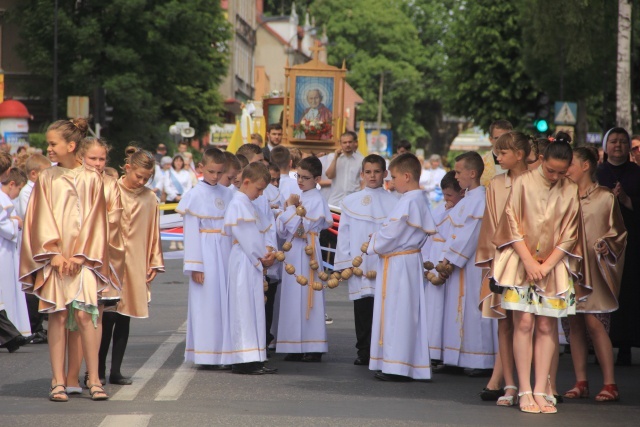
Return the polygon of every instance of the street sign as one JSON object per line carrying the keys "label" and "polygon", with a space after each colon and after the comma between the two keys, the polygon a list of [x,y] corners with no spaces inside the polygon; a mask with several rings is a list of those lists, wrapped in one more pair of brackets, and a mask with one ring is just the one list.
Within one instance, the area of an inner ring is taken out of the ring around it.
{"label": "street sign", "polygon": [[68,96],[67,99],[67,117],[71,119],[74,118],[78,118],[82,117],[87,118],[89,115],[89,97],[83,96]]}
{"label": "street sign", "polygon": [[555,119],[554,121],[556,125],[575,125],[577,121],[577,103],[560,101],[561,102],[555,102]]}
{"label": "street sign", "polygon": [[571,138],[573,142],[575,139],[574,135],[575,131],[573,126],[568,126],[560,125],[555,127],[555,131],[557,135],[558,132],[564,132],[568,134]]}
{"label": "street sign", "polygon": [[602,137],[603,137],[602,133],[587,133],[586,139],[587,143],[598,144],[602,143]]}

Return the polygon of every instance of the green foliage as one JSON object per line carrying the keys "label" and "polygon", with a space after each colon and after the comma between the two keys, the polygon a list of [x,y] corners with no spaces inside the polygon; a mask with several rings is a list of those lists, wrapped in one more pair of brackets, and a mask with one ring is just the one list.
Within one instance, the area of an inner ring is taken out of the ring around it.
{"label": "green foliage", "polygon": [[[617,50],[617,1],[599,0],[568,0],[561,2],[553,0],[521,0],[521,19],[523,31],[523,57],[528,71],[538,86],[548,93],[552,100],[573,101],[585,100],[586,109],[592,114],[587,119],[591,129],[598,130],[609,125],[602,122],[615,123],[616,54]],[[608,108],[603,99],[609,99],[613,101]]]}
{"label": "green foliage", "polygon": [[[113,118],[105,135],[116,148],[122,148],[133,140],[148,148],[167,138],[168,123],[187,119],[200,135],[205,132],[210,124],[216,122],[222,107],[222,100],[218,88],[227,70],[228,55],[226,43],[230,37],[229,26],[222,12],[219,0],[83,0],[60,0],[58,32],[59,48],[59,116],[64,116],[67,95],[93,96],[94,88],[103,87],[107,90],[107,103],[114,107]],[[50,96],[53,68],[53,2],[46,0],[26,0],[19,2],[13,18],[20,24],[22,41],[19,52],[30,70],[38,77],[28,89],[31,94],[45,98]]]}
{"label": "green foliage", "polygon": [[41,149],[43,153],[46,153],[47,147],[46,138],[46,134],[44,133],[29,133],[29,146]]}
{"label": "green foliage", "polygon": [[446,60],[443,78],[445,82],[447,106],[450,113],[473,119],[476,124],[486,131],[492,121],[501,118],[509,119],[516,128],[524,128],[531,121],[526,118],[526,112],[533,111],[537,91],[523,63],[520,22],[517,3],[500,0],[471,1],[454,0],[452,10],[451,23],[444,42],[446,56]]}
{"label": "green foliage", "polygon": [[417,119],[416,104],[425,97],[426,87],[422,74],[416,64],[420,63],[425,54],[417,29],[401,8],[405,2],[397,0],[317,0],[309,7],[318,25],[326,25],[329,42],[328,54],[329,64],[341,66],[344,59],[349,70],[347,80],[366,102],[358,109],[358,120],[376,121],[378,108],[378,91],[381,73],[384,73],[384,92],[382,117],[384,122],[390,122],[396,138],[400,137],[410,139],[427,136],[427,131]]}
{"label": "green foliage", "polygon": [[295,3],[296,9],[299,16],[303,16],[304,12],[313,1],[314,0],[264,0],[264,14],[268,16],[277,16],[290,15],[293,4]]}
{"label": "green foliage", "polygon": [[403,9],[417,29],[419,39],[422,45],[423,54],[416,58],[416,67],[420,71],[425,89],[424,97],[417,102],[414,108],[417,121],[425,127],[428,133],[425,137],[417,140],[416,146],[420,147],[424,146],[428,152],[442,154],[447,151],[451,142],[459,130],[457,123],[447,122],[444,119],[443,101],[448,95],[443,80],[443,73],[446,56],[444,45],[445,39],[451,23],[451,16],[450,12],[455,0],[413,0],[404,2]]}

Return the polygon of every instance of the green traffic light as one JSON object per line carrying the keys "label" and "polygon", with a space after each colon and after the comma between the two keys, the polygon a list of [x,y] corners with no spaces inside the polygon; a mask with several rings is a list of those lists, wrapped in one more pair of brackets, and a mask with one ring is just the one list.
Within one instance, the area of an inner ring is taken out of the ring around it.
{"label": "green traffic light", "polygon": [[543,119],[542,119],[535,121],[534,125],[537,131],[541,133],[547,132],[549,128],[547,121]]}

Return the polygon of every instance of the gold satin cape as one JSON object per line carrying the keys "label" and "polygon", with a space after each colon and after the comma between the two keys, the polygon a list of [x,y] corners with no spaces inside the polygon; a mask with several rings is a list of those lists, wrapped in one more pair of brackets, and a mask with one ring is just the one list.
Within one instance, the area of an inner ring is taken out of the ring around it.
{"label": "gold satin cape", "polygon": [[120,227],[123,208],[121,200],[120,188],[116,179],[110,176],[103,174],[105,198],[107,209],[109,244],[109,280],[110,286],[103,291],[101,295],[102,299],[116,299],[120,297],[122,278],[124,274],[125,262],[125,249]]}
{"label": "gold satin cape", "polygon": [[[618,298],[624,265],[627,233],[619,206],[616,198],[608,188],[594,184],[580,200],[585,229],[584,250],[585,257],[584,280],[585,286],[591,288],[592,292],[585,301],[579,301],[575,311],[584,313],[605,313],[614,311],[618,309]],[[596,255],[595,246],[598,241],[604,241],[610,253],[605,256]]]}
{"label": "gold satin cape", "polygon": [[[540,165],[538,169],[526,172],[512,180],[512,188],[493,239],[496,249],[494,260],[494,278],[499,286],[526,288],[530,286],[523,263],[511,244],[517,241],[523,241],[535,260],[544,261],[556,247],[566,254],[543,279],[535,283],[536,293],[542,297],[551,298],[564,297],[571,287],[570,275],[574,276],[573,281],[578,284],[582,283],[582,246],[583,234],[580,205],[577,185],[565,177],[552,185],[544,176]],[[589,294],[589,290],[581,286],[576,286],[576,296],[579,300],[584,298]]]}
{"label": "gold satin cape", "polygon": [[148,269],[155,269],[164,273],[164,267],[160,236],[158,203],[155,194],[150,189],[143,187],[133,190],[126,187],[121,177],[118,181],[121,195],[121,202],[123,209],[121,219],[121,231],[125,249],[125,262],[122,283],[121,297],[117,307],[117,312],[130,317],[145,318],[149,316],[148,305],[151,299],[150,284],[146,282]]}
{"label": "gold satin cape", "polygon": [[[34,186],[25,216],[20,259],[20,280],[24,292],[34,294],[40,299],[39,311],[48,313],[65,310],[67,305],[74,301],[90,306],[97,307],[99,293],[107,286],[108,270],[108,247],[106,206],[102,178],[99,173],[90,168],[80,167],[71,169],[55,166],[41,172]],[[74,256],[84,257],[85,261],[78,274],[71,276],[61,276],[54,272],[50,264],[52,258],[59,254],[68,259]]]}
{"label": "gold satin cape", "polygon": [[484,318],[491,318],[500,319],[506,317],[506,310],[501,307],[501,295],[492,292],[489,285],[491,277],[493,277],[493,263],[496,250],[496,247],[492,240],[505,207],[512,185],[512,180],[507,172],[494,176],[489,182],[486,189],[486,200],[485,209],[479,235],[475,261],[477,266],[483,269],[483,276],[480,294],[480,299],[479,308]]}

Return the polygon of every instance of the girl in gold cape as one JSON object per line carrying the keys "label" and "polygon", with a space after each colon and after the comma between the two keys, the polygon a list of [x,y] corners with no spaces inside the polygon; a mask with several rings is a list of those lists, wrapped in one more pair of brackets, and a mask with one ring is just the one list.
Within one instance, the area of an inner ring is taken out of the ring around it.
{"label": "girl in gold cape", "polygon": [[[573,282],[580,277],[582,230],[577,185],[564,177],[572,159],[569,135],[560,133],[555,142],[546,147],[540,169],[523,173],[512,182],[512,188],[493,240],[497,248],[494,260],[494,277],[497,284],[506,288],[503,294],[502,307],[513,311],[514,333],[514,353],[520,388],[520,411],[532,413],[554,413],[558,410],[547,401],[546,387],[556,346],[557,318],[575,313],[575,293]],[[532,394],[530,378],[534,338],[535,342],[535,387]]]}
{"label": "girl in gold cape", "polygon": [[107,354],[113,337],[113,346],[109,382],[113,384],[127,385],[132,383],[131,379],[123,376],[120,371],[121,365],[128,341],[130,317],[147,318],[149,314],[150,286],[158,271],[164,271],[163,259],[160,239],[158,203],[154,192],[145,186],[155,170],[155,160],[151,153],[136,147],[127,147],[126,151],[125,175],[118,180],[122,205],[121,232],[125,250],[125,257],[129,260],[122,267],[120,299],[116,309],[117,313],[111,312],[104,312],[102,338],[99,354],[99,375],[105,375]]}
{"label": "girl in gold cape", "polygon": [[500,136],[495,145],[495,150],[498,154],[497,158],[500,165],[507,172],[495,176],[488,182],[486,193],[486,203],[476,253],[476,266],[484,269],[480,298],[480,309],[484,318],[491,318],[498,319],[499,352],[496,358],[493,373],[485,389],[481,394],[481,398],[493,395],[500,389],[500,384],[504,378],[505,382],[504,395],[497,399],[497,406],[512,406],[516,400],[517,388],[515,384],[513,358],[513,323],[511,313],[501,307],[502,294],[493,292],[490,285],[493,274],[492,270],[495,252],[496,248],[492,240],[511,190],[512,181],[523,173],[527,171],[527,159],[531,150],[531,143],[528,136],[520,132],[511,131]]}
{"label": "girl in gold cape", "polygon": [[[99,343],[102,336],[102,323],[104,304],[106,300],[116,302],[119,297],[121,288],[120,281],[123,274],[124,264],[124,246],[120,229],[120,225],[122,210],[120,191],[116,178],[109,176],[105,172],[110,147],[103,139],[88,137],[81,142],[78,157],[83,164],[93,168],[102,175],[104,188],[108,222],[108,255],[109,262],[108,281],[109,285],[101,293],[98,307],[99,313],[96,331]],[[83,356],[79,333],[71,330],[68,335],[68,364],[66,385],[68,394],[81,394],[82,390],[78,383],[79,375]],[[99,377],[102,383],[104,369],[100,370],[101,365],[99,365]],[[85,383],[88,383],[88,373],[85,373]]]}
{"label": "girl in gold cape", "polygon": [[578,398],[587,397],[589,393],[587,378],[587,329],[593,342],[597,358],[603,374],[604,386],[595,399],[602,402],[619,400],[619,394],[614,375],[614,365],[612,344],[608,330],[610,313],[618,309],[618,298],[625,259],[627,233],[616,197],[609,189],[598,185],[595,174],[599,155],[592,149],[584,147],[574,148],[574,156],[568,175],[578,186],[585,229],[584,250],[585,258],[584,283],[593,291],[586,300],[578,302],[577,315],[569,317],[571,353],[576,377],[576,385],[563,395],[567,398]]}
{"label": "girl in gold cape", "polygon": [[108,258],[107,211],[101,175],[92,168],[79,166],[77,156],[80,141],[86,136],[88,125],[86,118],[53,122],[46,134],[48,156],[51,161],[58,162],[57,166],[42,171],[34,187],[25,217],[20,263],[20,278],[25,292],[35,294],[40,300],[39,311],[49,314],[49,328],[48,337],[53,377],[49,398],[53,401],[68,402],[64,370],[66,339],[65,325],[79,329],[89,377],[88,385],[93,400],[104,400],[108,398],[98,379],[98,337],[95,331],[98,315],[98,294],[107,286]]}

